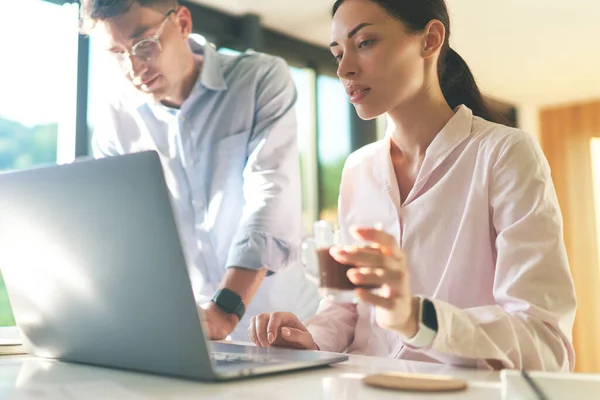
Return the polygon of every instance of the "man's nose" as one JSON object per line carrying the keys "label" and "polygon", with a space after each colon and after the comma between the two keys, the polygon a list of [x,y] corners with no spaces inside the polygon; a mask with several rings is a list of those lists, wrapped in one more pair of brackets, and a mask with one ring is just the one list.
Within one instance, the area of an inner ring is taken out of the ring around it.
{"label": "man's nose", "polygon": [[126,61],[126,70],[128,71],[130,79],[133,80],[138,77],[144,74],[148,68],[148,64],[144,61],[137,57],[130,54]]}

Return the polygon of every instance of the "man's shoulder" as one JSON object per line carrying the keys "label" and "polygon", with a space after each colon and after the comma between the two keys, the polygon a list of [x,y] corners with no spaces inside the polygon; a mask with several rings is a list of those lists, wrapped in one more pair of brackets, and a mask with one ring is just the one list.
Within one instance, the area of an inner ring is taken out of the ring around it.
{"label": "man's shoulder", "polygon": [[138,107],[146,102],[146,100],[143,95],[135,90],[129,82],[115,82],[109,94],[104,96],[99,101],[105,109],[115,114],[125,113],[129,113],[138,108]]}
{"label": "man's shoulder", "polygon": [[284,76],[289,78],[289,72],[288,65],[285,60],[280,57],[271,55],[264,53],[252,51],[247,52],[234,56],[221,55],[223,66],[227,75],[238,78],[242,77],[259,79],[267,75]]}

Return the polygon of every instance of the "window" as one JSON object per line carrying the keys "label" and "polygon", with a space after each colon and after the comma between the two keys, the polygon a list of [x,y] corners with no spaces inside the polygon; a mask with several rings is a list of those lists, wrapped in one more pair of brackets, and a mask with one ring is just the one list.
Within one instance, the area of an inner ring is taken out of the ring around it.
{"label": "window", "polygon": [[319,76],[317,82],[318,104],[318,153],[321,205],[320,218],[332,221],[337,221],[337,204],[342,171],[346,158],[351,152],[349,103],[344,89],[339,80],[328,76]]}
{"label": "window", "polygon": [[93,132],[97,124],[102,118],[103,107],[107,102],[111,100],[111,96],[122,91],[125,85],[129,85],[114,59],[113,60],[106,50],[102,48],[94,37],[90,35],[89,55],[88,90],[88,101],[87,120],[89,140],[88,153],[92,155],[91,145]]}
{"label": "window", "polygon": [[305,228],[307,232],[312,232],[312,225],[318,216],[318,202],[316,142],[315,82],[316,76],[314,70],[307,68],[299,69],[301,68],[290,67],[291,74],[297,90],[296,112],[298,124],[298,147],[300,155],[302,187],[302,215]]}
{"label": "window", "polygon": [[[34,165],[55,163],[61,159],[70,143],[74,143],[76,90],[78,10],[76,5],[68,4],[62,6],[41,0],[20,0],[11,2],[3,2],[0,8],[1,13],[8,16],[0,26],[0,37],[4,37],[2,52],[9,57],[0,63],[0,87],[2,91],[0,98],[0,171],[26,168]],[[4,284],[0,275],[0,326],[13,326],[14,322]],[[19,16],[27,16],[27,27],[23,28],[23,19]]]}

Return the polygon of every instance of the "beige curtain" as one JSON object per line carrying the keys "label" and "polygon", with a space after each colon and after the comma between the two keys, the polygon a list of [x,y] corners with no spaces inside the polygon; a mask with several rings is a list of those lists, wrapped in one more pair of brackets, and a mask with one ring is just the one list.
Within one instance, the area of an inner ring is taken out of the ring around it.
{"label": "beige curtain", "polygon": [[591,157],[591,139],[600,136],[600,101],[597,102],[557,108],[545,109],[541,111],[541,144],[550,164],[555,185],[563,216],[565,241],[572,274],[576,287],[578,302],[578,309],[573,334],[576,357],[576,372],[600,373],[600,265],[598,257],[599,253],[596,228],[596,214]]}

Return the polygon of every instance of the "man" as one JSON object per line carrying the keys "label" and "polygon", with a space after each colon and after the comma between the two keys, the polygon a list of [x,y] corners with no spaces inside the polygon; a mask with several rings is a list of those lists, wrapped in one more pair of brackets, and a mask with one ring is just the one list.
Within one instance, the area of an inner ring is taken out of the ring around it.
{"label": "man", "polygon": [[155,149],[161,157],[195,294],[212,339],[247,339],[248,320],[251,315],[278,310],[294,310],[307,317],[315,312],[318,301],[316,288],[305,279],[301,265],[292,262],[298,254],[300,227],[300,185],[294,106],[296,95],[286,64],[278,58],[256,53],[235,57],[219,54],[209,45],[203,45],[191,38],[192,22],[190,11],[175,0],[82,0],[81,5],[81,28],[115,60],[130,84],[108,104],[96,127],[93,143],[94,156],[101,157]]}

